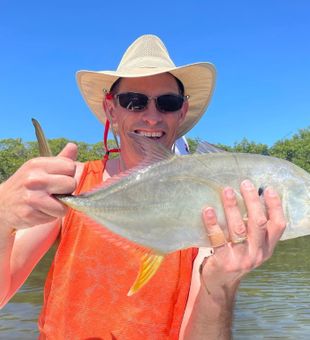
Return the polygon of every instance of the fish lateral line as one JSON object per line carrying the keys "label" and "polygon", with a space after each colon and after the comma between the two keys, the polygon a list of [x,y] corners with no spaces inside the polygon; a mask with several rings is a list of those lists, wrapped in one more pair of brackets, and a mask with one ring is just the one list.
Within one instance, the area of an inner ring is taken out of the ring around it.
{"label": "fish lateral line", "polygon": [[175,176],[171,178],[177,181],[187,181],[191,180],[192,182],[196,182],[196,183],[205,185],[217,191],[220,191],[224,189],[223,185],[220,183],[216,181],[210,179],[206,179],[198,176]]}

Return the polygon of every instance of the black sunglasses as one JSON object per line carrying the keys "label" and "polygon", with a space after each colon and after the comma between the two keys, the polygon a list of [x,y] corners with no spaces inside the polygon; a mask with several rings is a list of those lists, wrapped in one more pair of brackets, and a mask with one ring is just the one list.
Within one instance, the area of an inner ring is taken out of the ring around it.
{"label": "black sunglasses", "polygon": [[146,109],[150,100],[155,99],[156,109],[162,113],[169,112],[174,112],[180,110],[185,100],[189,99],[189,96],[184,96],[176,94],[166,94],[155,97],[149,97],[145,94],[132,92],[125,92],[127,93],[122,93],[114,95],[118,100],[120,106],[130,111],[136,112],[140,112]]}

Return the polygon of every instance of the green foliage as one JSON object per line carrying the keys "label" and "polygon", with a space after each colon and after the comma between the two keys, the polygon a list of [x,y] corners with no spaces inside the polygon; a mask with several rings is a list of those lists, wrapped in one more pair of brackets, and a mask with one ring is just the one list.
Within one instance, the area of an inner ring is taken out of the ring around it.
{"label": "green foliage", "polygon": [[[275,143],[273,146],[269,147],[265,144],[257,143],[249,141],[245,138],[240,141],[242,142],[235,143],[234,146],[230,146],[222,144],[215,145],[219,148],[229,152],[236,152],[251,153],[274,156],[275,157],[285,159],[299,166],[309,172],[310,172],[310,127],[303,129],[299,130],[299,132],[294,135],[289,139],[281,140]],[[200,139],[192,139],[188,138],[191,154],[196,150],[197,146],[201,141]]]}
{"label": "green foliage", "polygon": [[256,154],[269,155],[269,150],[267,145],[265,144],[258,143],[248,141],[245,137],[241,142],[237,143],[235,143],[234,148],[233,146],[232,151],[236,152],[247,153],[252,153]]}
{"label": "green foliage", "polygon": [[301,167],[310,173],[310,126],[309,128],[301,130],[290,139],[287,139],[276,142],[270,149],[270,154],[275,157],[282,158],[292,162],[297,165]]}
{"label": "green foliage", "polygon": [[9,175],[13,173],[27,160],[28,154],[28,148],[27,144],[23,144],[21,139],[2,139],[0,142],[0,182],[6,179]]}
{"label": "green foliage", "polygon": [[49,145],[52,153],[54,155],[58,155],[63,148],[65,147],[68,142],[72,142],[64,138],[55,138],[57,139],[52,139],[48,140]]}
{"label": "green foliage", "polygon": [[[299,131],[289,139],[280,140],[270,147],[266,145],[249,141],[245,138],[232,146],[220,144],[215,145],[224,150],[231,152],[241,152],[263,154],[285,159],[290,161],[310,172],[310,127]],[[32,158],[39,156],[37,142],[24,142],[20,139],[0,139],[0,183],[5,180],[17,170],[23,163]],[[78,160],[82,162],[89,160],[101,159],[104,154],[104,150],[102,142],[91,144],[83,142],[75,142],[78,146]],[[62,138],[48,140],[53,154],[57,155],[70,140]],[[188,139],[191,154],[195,151],[198,144],[202,141],[198,138]],[[115,148],[115,141],[108,141],[109,148]],[[111,153],[110,158],[116,157],[118,154]]]}
{"label": "green foliage", "polygon": [[194,153],[198,145],[201,141],[199,138],[191,139],[193,138],[187,138],[187,140],[189,148],[190,153]]}
{"label": "green foliage", "polygon": [[[0,139],[0,183],[7,179],[10,176],[24,163],[28,160],[39,156],[39,154],[37,142],[25,142],[23,143],[21,139]],[[104,154],[103,144],[100,142],[93,144],[88,144],[84,142],[78,142],[70,141],[64,138],[58,138],[56,139],[52,139],[48,141],[53,155],[58,155],[68,142],[72,142],[78,145],[78,161],[84,162],[90,160],[101,159]],[[109,148],[115,148],[115,141],[108,141]],[[110,158],[116,157],[118,154],[111,154]]]}
{"label": "green foliage", "polygon": [[[255,142],[251,142],[244,138],[241,142],[237,143],[234,144],[234,146],[230,146],[223,144],[216,144],[215,146],[223,150],[230,152],[254,153],[258,154],[269,155],[268,145],[264,144],[256,144]],[[198,145],[202,142],[199,138],[193,139],[188,138],[188,141],[191,153],[195,152],[196,149]]]}

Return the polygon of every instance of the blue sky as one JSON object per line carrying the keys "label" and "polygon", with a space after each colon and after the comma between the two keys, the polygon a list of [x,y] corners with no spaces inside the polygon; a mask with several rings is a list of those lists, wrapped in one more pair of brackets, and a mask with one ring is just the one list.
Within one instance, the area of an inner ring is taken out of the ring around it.
{"label": "blue sky", "polygon": [[251,141],[270,145],[283,138],[290,137],[300,129],[310,127],[310,0],[294,0],[210,1],[206,0],[180,1],[159,0],[155,1],[77,1],[34,1],[0,0],[0,86],[1,108],[0,138],[21,138],[26,141],[35,140],[30,117],[38,118],[50,138],[65,137],[69,139],[94,143],[101,140],[103,128],[83,101],[75,82],[75,72],[82,69],[95,70],[112,70],[116,68],[126,48],[140,35],[150,33],[158,35],[165,43],[174,62],[179,65],[200,61],[211,61],[217,69],[217,83],[213,98],[206,113],[199,123],[188,135],[217,143],[232,145],[245,137]]}

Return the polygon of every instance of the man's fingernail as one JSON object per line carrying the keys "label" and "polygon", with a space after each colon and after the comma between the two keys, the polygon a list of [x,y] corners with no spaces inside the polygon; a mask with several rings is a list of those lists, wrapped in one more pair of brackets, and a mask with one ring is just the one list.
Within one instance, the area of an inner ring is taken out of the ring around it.
{"label": "man's fingernail", "polygon": [[228,198],[230,198],[230,199],[235,197],[235,194],[232,188],[225,188],[224,191],[225,196]]}
{"label": "man's fingernail", "polygon": [[265,190],[265,194],[266,193],[270,196],[277,196],[277,192],[271,187],[267,187]]}
{"label": "man's fingernail", "polygon": [[249,190],[254,188],[254,186],[251,181],[247,180],[244,180],[241,184],[245,189]]}
{"label": "man's fingernail", "polygon": [[215,214],[213,208],[206,208],[204,211],[205,216],[210,218],[215,216]]}

